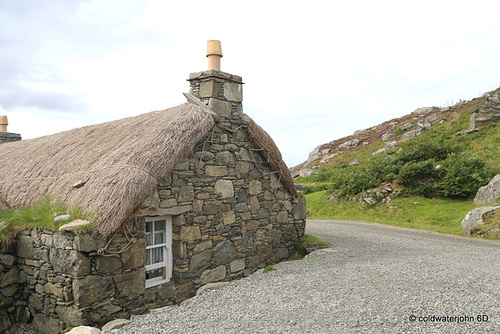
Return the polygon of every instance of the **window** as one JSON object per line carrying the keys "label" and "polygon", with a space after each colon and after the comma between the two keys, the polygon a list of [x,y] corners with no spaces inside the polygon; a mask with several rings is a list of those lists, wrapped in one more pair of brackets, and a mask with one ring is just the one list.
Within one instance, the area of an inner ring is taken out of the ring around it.
{"label": "window", "polygon": [[172,270],[172,252],[171,248],[172,242],[172,224],[171,217],[167,216],[168,217],[147,217],[145,225],[146,233],[146,288],[152,287],[170,281]]}

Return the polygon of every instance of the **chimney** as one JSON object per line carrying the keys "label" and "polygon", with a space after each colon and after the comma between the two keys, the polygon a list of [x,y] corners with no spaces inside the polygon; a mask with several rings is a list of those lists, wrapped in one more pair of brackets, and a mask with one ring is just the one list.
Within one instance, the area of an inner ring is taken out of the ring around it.
{"label": "chimney", "polygon": [[220,116],[226,119],[241,119],[242,115],[242,102],[243,98],[242,85],[243,85],[242,78],[239,76],[220,71],[220,59],[222,56],[221,42],[216,40],[208,40],[207,45],[208,69],[207,71],[191,73],[188,80],[191,86],[190,93],[206,104],[209,108]]}
{"label": "chimney", "polygon": [[221,42],[217,40],[209,40],[207,43],[207,55],[206,55],[208,59],[208,70],[215,70],[220,71],[220,60],[223,56],[222,53]]}
{"label": "chimney", "polygon": [[7,132],[7,127],[8,123],[7,116],[3,115],[0,115],[0,132]]}
{"label": "chimney", "polygon": [[21,141],[21,137],[20,134],[13,133],[7,132],[7,127],[8,123],[7,116],[3,115],[0,115],[0,144],[7,142]]}

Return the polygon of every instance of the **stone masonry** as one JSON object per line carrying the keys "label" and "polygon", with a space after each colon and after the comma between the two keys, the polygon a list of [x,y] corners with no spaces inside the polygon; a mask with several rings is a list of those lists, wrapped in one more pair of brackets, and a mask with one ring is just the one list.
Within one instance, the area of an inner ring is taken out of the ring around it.
{"label": "stone masonry", "polygon": [[21,135],[16,133],[4,132],[0,132],[0,144],[3,143],[8,142],[12,142],[21,140]]}

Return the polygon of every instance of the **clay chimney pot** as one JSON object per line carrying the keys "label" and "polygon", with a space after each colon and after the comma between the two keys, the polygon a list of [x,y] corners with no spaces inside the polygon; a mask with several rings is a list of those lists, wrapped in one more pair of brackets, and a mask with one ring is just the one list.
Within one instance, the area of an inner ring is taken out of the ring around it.
{"label": "clay chimney pot", "polygon": [[208,70],[216,70],[220,71],[220,59],[223,55],[222,56],[221,42],[217,40],[209,40],[207,43],[207,50],[208,66]]}
{"label": "clay chimney pot", "polygon": [[7,116],[3,115],[1,115],[0,118],[0,132],[7,132],[7,127],[8,123]]}

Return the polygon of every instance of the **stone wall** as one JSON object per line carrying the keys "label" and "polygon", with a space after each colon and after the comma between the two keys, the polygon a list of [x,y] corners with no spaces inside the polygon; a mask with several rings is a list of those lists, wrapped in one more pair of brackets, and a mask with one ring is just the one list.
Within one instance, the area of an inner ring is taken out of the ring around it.
{"label": "stone wall", "polygon": [[[103,324],[110,320],[145,312],[147,308],[144,294],[145,258],[145,240],[143,230],[143,225],[140,220],[128,222],[135,239],[132,247],[125,252],[116,254],[106,253],[102,256],[98,251],[106,244],[106,240],[95,238],[89,233],[55,232],[43,229],[33,229],[18,236],[16,249],[9,254],[0,254],[0,271],[3,271],[0,287],[0,296],[4,301],[4,307],[7,311],[10,323],[32,321],[43,333],[59,333],[66,325],[77,326],[83,324]],[[107,248],[114,253],[118,251],[129,242],[122,233],[118,233]]]}
{"label": "stone wall", "polygon": [[178,215],[177,223],[173,225],[174,274],[173,278],[177,284],[187,284],[193,292],[200,286],[210,282],[229,280],[242,277],[268,265],[287,259],[293,243],[304,233],[305,204],[302,198],[296,205],[275,174],[271,172],[267,163],[259,151],[248,139],[243,129],[237,129],[239,124],[234,124],[235,131],[231,132],[222,127],[216,127],[214,132],[206,141],[199,144],[191,154],[176,167],[172,174],[161,182],[154,197],[145,202],[145,207],[153,207],[145,212],[152,215]]}
{"label": "stone wall", "polygon": [[0,144],[7,142],[21,141],[21,135],[16,133],[4,132],[0,132]]}
{"label": "stone wall", "polygon": [[20,291],[19,270],[17,265],[16,256],[12,254],[0,254],[0,333],[2,333],[10,327],[12,322],[9,316],[10,313],[12,320],[20,319],[21,322],[27,322],[30,318],[25,316],[24,311],[26,302],[22,299],[22,291]]}

